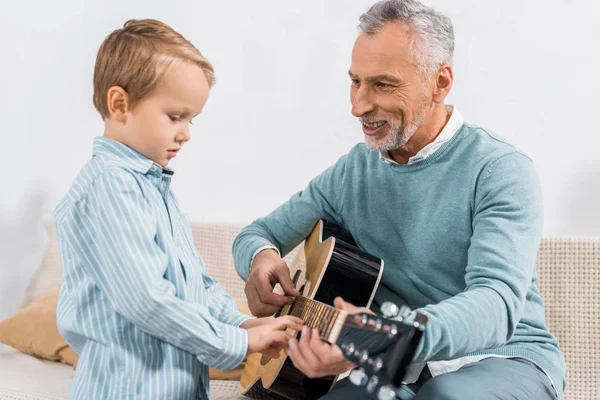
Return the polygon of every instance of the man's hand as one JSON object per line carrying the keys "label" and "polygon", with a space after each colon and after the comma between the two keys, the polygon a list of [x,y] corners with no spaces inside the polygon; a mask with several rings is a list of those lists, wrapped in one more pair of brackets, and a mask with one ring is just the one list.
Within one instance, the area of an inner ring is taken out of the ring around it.
{"label": "man's hand", "polygon": [[[339,346],[329,344],[321,340],[318,330],[315,329],[311,332],[307,327],[303,327],[300,341],[291,338],[287,353],[296,368],[297,368],[310,378],[341,374],[355,367],[355,365],[345,359]],[[350,314],[355,314],[365,312],[372,314],[374,313],[365,307],[357,307],[349,303],[344,301],[341,297],[337,297],[334,301],[334,306],[339,309],[346,311]]]}
{"label": "man's hand", "polygon": [[[291,302],[290,296],[296,296],[301,295],[295,288],[290,276],[289,268],[286,263],[274,249],[268,249],[260,252],[255,258],[252,264],[249,277],[245,286],[245,292],[250,310],[252,314],[259,317],[263,317],[271,315],[278,311],[283,306]],[[272,291],[276,283],[279,283],[287,296],[278,295]]]}
{"label": "man's hand", "polygon": [[239,326],[247,330],[248,334],[248,347],[247,354],[259,352],[267,355],[272,358],[278,358],[280,349],[287,349],[290,339],[293,337],[291,333],[287,333],[286,329],[292,329],[298,331],[302,329],[303,322],[302,319],[292,316],[285,316],[277,318],[260,318],[246,321]]}

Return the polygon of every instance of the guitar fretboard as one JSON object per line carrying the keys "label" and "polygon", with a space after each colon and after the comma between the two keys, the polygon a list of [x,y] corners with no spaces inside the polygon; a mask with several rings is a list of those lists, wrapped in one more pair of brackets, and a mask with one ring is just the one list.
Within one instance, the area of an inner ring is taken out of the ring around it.
{"label": "guitar fretboard", "polygon": [[347,312],[340,310],[321,302],[302,296],[297,296],[291,305],[289,315],[296,316],[304,320],[306,326],[311,329],[317,328],[322,339],[330,343],[335,343],[343,326],[347,316]]}

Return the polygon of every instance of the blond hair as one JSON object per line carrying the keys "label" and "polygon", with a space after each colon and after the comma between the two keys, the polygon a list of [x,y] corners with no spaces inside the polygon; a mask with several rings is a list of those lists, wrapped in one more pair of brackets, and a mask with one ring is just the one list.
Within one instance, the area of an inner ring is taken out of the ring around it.
{"label": "blond hair", "polygon": [[129,94],[129,103],[132,108],[154,89],[171,66],[178,61],[185,61],[195,63],[203,70],[210,87],[214,84],[214,71],[210,62],[204,58],[200,51],[180,34],[167,25],[159,21],[151,19],[128,20],[122,28],[114,31],[106,37],[98,52],[95,65],[93,82],[94,88],[93,101],[95,107],[105,120],[109,115],[107,96],[108,90],[115,85],[124,89]]}

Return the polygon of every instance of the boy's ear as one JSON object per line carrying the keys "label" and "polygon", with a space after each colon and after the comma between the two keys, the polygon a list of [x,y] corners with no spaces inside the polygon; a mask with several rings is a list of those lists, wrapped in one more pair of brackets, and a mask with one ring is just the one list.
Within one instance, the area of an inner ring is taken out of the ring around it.
{"label": "boy's ear", "polygon": [[129,100],[129,96],[127,92],[121,87],[117,86],[113,86],[108,90],[107,95],[107,100],[108,110],[110,114],[111,118],[118,122],[126,122],[127,116],[128,111],[130,111]]}

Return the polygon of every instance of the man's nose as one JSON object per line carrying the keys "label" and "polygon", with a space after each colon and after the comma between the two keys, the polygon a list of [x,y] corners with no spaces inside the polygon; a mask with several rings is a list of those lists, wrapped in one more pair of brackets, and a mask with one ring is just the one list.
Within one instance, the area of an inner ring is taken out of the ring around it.
{"label": "man's nose", "polygon": [[366,87],[362,86],[355,91],[352,97],[352,114],[356,117],[360,117],[374,110],[375,107],[370,90]]}

